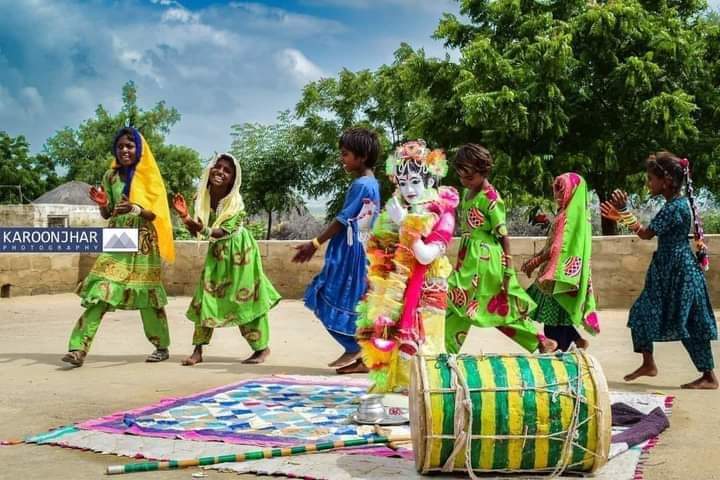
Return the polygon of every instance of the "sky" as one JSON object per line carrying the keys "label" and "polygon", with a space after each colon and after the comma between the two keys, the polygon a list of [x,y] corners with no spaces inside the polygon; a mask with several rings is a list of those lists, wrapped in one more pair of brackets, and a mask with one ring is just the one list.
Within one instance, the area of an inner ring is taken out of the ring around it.
{"label": "sky", "polygon": [[[75,127],[92,116],[99,103],[115,114],[121,106],[121,87],[130,79],[138,85],[140,107],[148,108],[161,100],[178,109],[183,117],[167,137],[169,142],[194,148],[205,158],[230,146],[230,126],[246,122],[272,123],[278,111],[293,108],[300,97],[303,84],[335,74],[343,68],[354,70],[373,68],[392,61],[392,54],[402,41],[439,57],[445,54],[442,44],[430,38],[443,11],[458,12],[458,3],[452,0],[269,0],[263,1],[133,0],[0,0],[0,130],[29,138],[32,152],[40,152],[46,139],[65,126]],[[720,0],[710,0],[711,7],[720,8]]]}
{"label": "sky", "polygon": [[458,4],[451,0],[288,0],[248,1],[150,0],[0,0],[0,129],[12,135],[26,135],[33,152],[40,152],[47,138],[66,126],[74,128],[93,115],[98,103],[116,114],[121,105],[121,87],[130,79],[137,85],[140,107],[149,108],[161,99],[178,110],[183,117],[167,137],[170,143],[193,147],[205,158],[230,146],[230,125],[248,122],[272,123],[278,111],[294,108],[307,82],[334,75],[343,68],[358,70],[391,62],[394,50],[404,41],[435,56],[445,55],[441,43],[431,38],[443,11],[458,12]]}

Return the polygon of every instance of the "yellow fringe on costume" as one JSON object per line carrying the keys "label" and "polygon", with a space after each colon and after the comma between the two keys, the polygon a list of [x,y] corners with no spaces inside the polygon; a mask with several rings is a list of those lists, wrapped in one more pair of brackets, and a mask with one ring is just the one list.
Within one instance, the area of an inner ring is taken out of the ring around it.
{"label": "yellow fringe on costume", "polygon": [[[171,219],[167,197],[167,192],[159,169],[149,146],[143,136],[138,132],[141,139],[141,157],[136,167],[132,180],[129,199],[130,203],[136,204],[147,210],[151,211],[155,214],[155,218],[152,222],[156,230],[158,237],[159,254],[166,262],[173,262],[175,258],[175,253]],[[110,167],[117,170],[121,167],[114,159]]]}

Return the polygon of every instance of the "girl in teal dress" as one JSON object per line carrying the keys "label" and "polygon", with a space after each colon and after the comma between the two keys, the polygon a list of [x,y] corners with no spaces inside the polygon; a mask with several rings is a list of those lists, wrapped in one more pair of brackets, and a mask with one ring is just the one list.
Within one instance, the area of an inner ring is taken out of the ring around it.
{"label": "girl in teal dress", "polygon": [[202,352],[203,346],[209,343],[215,327],[239,327],[241,333],[253,350],[253,354],[242,362],[252,364],[262,363],[270,353],[268,346],[269,338],[268,312],[279,302],[280,296],[263,272],[260,254],[257,244],[249,231],[243,226],[244,206],[240,192],[241,180],[241,169],[236,159],[228,154],[219,154],[204,172],[199,185],[195,205],[195,221],[189,216],[185,200],[177,193],[172,204],[191,233],[209,241],[205,265],[186,316],[195,323],[193,339],[194,352],[181,363],[189,367],[203,361]]}
{"label": "girl in teal dress", "polygon": [[[624,378],[628,382],[643,376],[656,376],[658,371],[653,354],[653,343],[680,340],[688,352],[693,363],[701,374],[700,378],[681,386],[688,389],[718,389],[718,381],[714,371],[714,362],[710,341],[717,339],[717,325],[709,298],[704,272],[709,266],[701,222],[695,207],[688,159],[681,159],[669,152],[658,152],[647,160],[648,186],[652,195],[663,195],[667,202],[647,227],[641,225],[633,214],[627,210],[627,193],[615,190],[611,202],[604,202],[601,207],[603,216],[625,225],[642,239],[648,240],[658,236],[658,245],[647,272],[645,287],[630,311],[628,325],[631,329],[634,351],[643,355],[643,364]],[[694,223],[696,254],[692,252],[688,240],[691,223]],[[684,179],[687,185],[687,198],[680,194]]]}

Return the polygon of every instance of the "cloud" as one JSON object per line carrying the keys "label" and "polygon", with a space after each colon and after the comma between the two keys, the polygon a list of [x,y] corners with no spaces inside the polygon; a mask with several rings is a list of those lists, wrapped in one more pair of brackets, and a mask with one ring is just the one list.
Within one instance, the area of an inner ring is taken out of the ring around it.
{"label": "cloud", "polygon": [[[360,1],[346,8],[326,9],[307,7],[309,1],[328,6],[335,0],[288,0],[284,8],[272,7],[257,1],[237,1],[229,4],[213,3],[199,9],[175,0],[129,0],[125,2],[66,0],[49,2],[0,0],[0,121],[0,127],[13,135],[27,135],[33,151],[39,151],[49,136],[66,126],[75,127],[91,116],[99,103],[114,114],[121,106],[121,88],[129,79],[137,84],[141,108],[149,108],[160,100],[178,109],[183,118],[171,131],[168,141],[197,149],[204,156],[230,147],[230,125],[245,122],[272,122],[279,110],[292,109],[300,97],[302,86],[323,76],[333,75],[343,68],[373,68],[392,60],[392,53],[402,40],[418,47],[430,42],[429,37],[439,17],[434,14],[417,14],[417,22],[396,26],[393,20],[384,20]],[[414,0],[382,0],[399,15],[415,14]],[[362,17],[377,21],[357,20]]]}
{"label": "cloud", "polygon": [[298,85],[302,86],[309,82],[320,79],[324,73],[314,64],[303,55],[303,53],[294,49],[288,48],[282,50],[276,54],[275,58],[277,63],[280,68],[290,73],[296,81]]}

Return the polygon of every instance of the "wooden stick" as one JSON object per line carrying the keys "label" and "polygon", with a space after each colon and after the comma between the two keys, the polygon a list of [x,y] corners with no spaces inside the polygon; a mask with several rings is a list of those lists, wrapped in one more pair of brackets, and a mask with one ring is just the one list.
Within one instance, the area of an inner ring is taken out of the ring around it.
{"label": "wooden stick", "polygon": [[237,454],[232,454],[213,457],[203,457],[194,459],[161,461],[154,461],[108,466],[106,470],[107,475],[164,470],[169,470],[231,462],[239,462],[269,458],[290,456],[343,448],[377,444],[386,444],[394,442],[410,441],[410,436],[399,436],[393,437],[377,436],[370,438],[363,438],[340,441],[329,441],[312,443],[293,447],[268,448]]}

